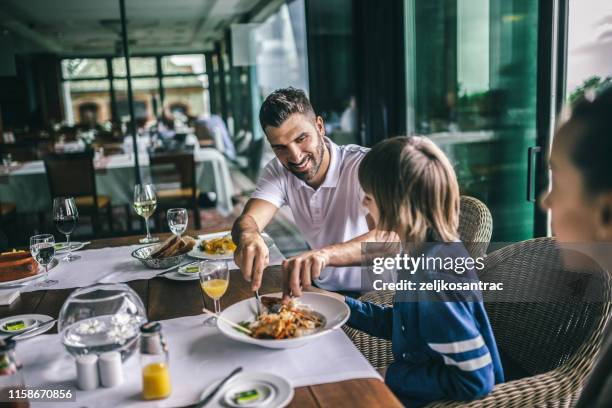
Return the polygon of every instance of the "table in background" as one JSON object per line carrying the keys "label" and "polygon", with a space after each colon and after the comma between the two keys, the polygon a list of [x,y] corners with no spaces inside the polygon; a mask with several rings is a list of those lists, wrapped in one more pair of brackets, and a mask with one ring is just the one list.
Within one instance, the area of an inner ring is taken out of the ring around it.
{"label": "table in background", "polygon": [[[381,381],[374,379],[358,379],[353,380],[295,388],[295,395],[290,407],[302,408],[315,407],[370,407],[383,405],[390,408],[402,406],[387,386]],[[174,281],[160,277],[148,280],[131,281],[126,284],[137,292],[146,307],[149,320],[154,321],[201,314],[203,295],[198,281]],[[65,300],[74,289],[25,292],[11,307],[0,307],[0,318],[19,314],[34,313],[46,314],[56,318]],[[239,270],[231,270],[229,289],[221,301],[224,308],[242,300],[253,296],[249,283],[243,279]],[[266,271],[260,293],[272,293],[281,291],[281,276],[278,268],[270,268]],[[89,247],[91,249],[136,244],[140,237],[132,236],[93,241]],[[205,231],[189,231],[191,236],[215,231]],[[155,234],[163,239],[170,234]]]}
{"label": "table in background", "polygon": [[[17,203],[17,212],[22,213],[51,212],[51,202],[43,161],[24,162],[12,168],[7,172],[6,166],[0,166],[0,196],[4,201]],[[135,184],[134,167],[135,161],[132,153],[104,157],[94,163],[96,170],[96,185],[98,195],[106,195],[111,197],[111,205],[115,206],[126,205],[131,205],[133,201],[133,189]],[[202,192],[215,191],[217,195],[217,208],[224,216],[232,212],[233,206],[231,198],[233,194],[233,185],[227,161],[221,153],[214,149],[200,149],[193,154],[196,162],[196,186]],[[150,182],[149,158],[147,154],[139,154],[139,164],[144,182]]]}

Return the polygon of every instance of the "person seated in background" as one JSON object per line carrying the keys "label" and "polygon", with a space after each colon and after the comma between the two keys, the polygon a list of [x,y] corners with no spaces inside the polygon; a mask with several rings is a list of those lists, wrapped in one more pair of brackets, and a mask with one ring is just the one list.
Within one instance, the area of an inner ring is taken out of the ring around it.
{"label": "person seated in background", "polygon": [[[421,406],[436,400],[470,400],[485,396],[499,383],[504,382],[504,374],[492,329],[479,292],[471,291],[466,295],[438,295],[435,291],[430,295],[405,296],[407,292],[396,291],[392,307],[363,302],[334,293],[325,292],[345,301],[351,311],[348,325],[372,335],[392,341],[392,349],[395,361],[387,368],[385,382],[404,404],[410,407]],[[445,259],[449,256],[468,258],[469,254],[458,239],[459,208],[460,198],[456,175],[449,161],[440,149],[428,139],[420,137],[397,137],[380,142],[365,156],[359,167],[359,181],[366,194],[363,202],[378,229],[397,233],[404,246],[404,253],[414,257],[421,256]],[[456,271],[439,271],[431,267],[416,272],[420,280],[432,282],[434,277],[447,276],[452,279]],[[300,294],[299,276],[285,277],[285,293]],[[461,272],[462,279],[477,279],[473,270]]]}
{"label": "person seated in background", "polygon": [[[286,205],[290,207],[297,226],[312,250],[284,261],[284,268],[315,281],[318,286],[331,290],[358,290],[360,286],[359,268],[327,268],[337,264],[348,265],[353,261],[359,264],[361,249],[360,241],[372,238],[366,214],[360,203],[364,195],[357,178],[358,165],[369,149],[354,145],[338,146],[325,136],[324,120],[316,114],[304,92],[294,88],[278,89],[268,96],[261,107],[259,116],[261,125],[276,156],[264,169],[257,183],[256,189],[248,201],[242,214],[235,222],[232,229],[232,237],[237,246],[234,257],[245,278],[252,282],[252,290],[257,290],[260,286],[264,269],[268,265],[269,252],[261,233],[282,206]],[[332,245],[338,243],[344,243],[351,240],[348,244]]]}
{"label": "person seated in background", "polygon": [[[595,96],[588,96],[575,104],[569,111],[567,117],[562,120],[555,134],[549,159],[551,172],[551,189],[543,198],[541,202],[543,209],[551,211],[551,224],[553,233],[560,243],[605,243],[612,246],[612,161],[610,157],[612,150],[612,87],[608,87]],[[605,331],[597,362],[583,390],[576,407],[581,408],[612,407],[612,324],[609,322]],[[589,254],[605,270],[612,272],[612,251],[608,248],[606,252],[599,250]]]}

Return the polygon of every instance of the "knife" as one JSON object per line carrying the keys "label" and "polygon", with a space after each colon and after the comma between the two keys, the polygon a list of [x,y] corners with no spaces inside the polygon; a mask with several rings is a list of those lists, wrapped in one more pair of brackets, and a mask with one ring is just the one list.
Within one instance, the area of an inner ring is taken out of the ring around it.
{"label": "knife", "polygon": [[237,367],[216,386],[207,396],[196,405],[196,408],[201,408],[210,402],[222,387],[233,377],[244,369],[241,367]]}

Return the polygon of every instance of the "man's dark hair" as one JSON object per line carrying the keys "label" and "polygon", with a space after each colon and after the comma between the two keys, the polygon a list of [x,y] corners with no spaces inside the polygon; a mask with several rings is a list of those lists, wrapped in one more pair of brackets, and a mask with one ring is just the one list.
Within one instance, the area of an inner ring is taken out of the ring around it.
{"label": "man's dark hair", "polygon": [[299,113],[310,116],[314,119],[316,115],[310,102],[304,91],[291,87],[287,87],[275,91],[266,98],[260,109],[259,118],[261,126],[264,132],[267,126],[278,127],[291,115],[295,113]]}
{"label": "man's dark hair", "polygon": [[572,106],[569,120],[565,122],[561,129],[575,129],[575,143],[569,155],[581,174],[587,191],[594,194],[612,191],[612,161],[610,157],[612,150],[612,86],[602,87],[595,95],[582,97]]}

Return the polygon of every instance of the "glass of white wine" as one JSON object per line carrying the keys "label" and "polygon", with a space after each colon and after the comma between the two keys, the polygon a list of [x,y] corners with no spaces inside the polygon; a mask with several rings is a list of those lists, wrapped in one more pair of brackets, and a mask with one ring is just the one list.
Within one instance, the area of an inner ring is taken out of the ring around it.
{"label": "glass of white wine", "polygon": [[134,195],[134,207],[137,214],[145,218],[145,222],[147,235],[138,242],[143,243],[153,243],[159,241],[159,237],[152,237],[150,233],[148,219],[154,212],[156,208],[157,202],[154,186],[151,184],[139,184],[135,186]]}
{"label": "glass of white wine", "polygon": [[[199,263],[199,272],[200,282],[203,293],[213,299],[214,305],[214,311],[217,315],[221,312],[220,299],[227,291],[229,283],[229,269],[227,261],[213,260],[206,260]],[[204,323],[207,326],[215,326],[217,318],[211,315]]]}

